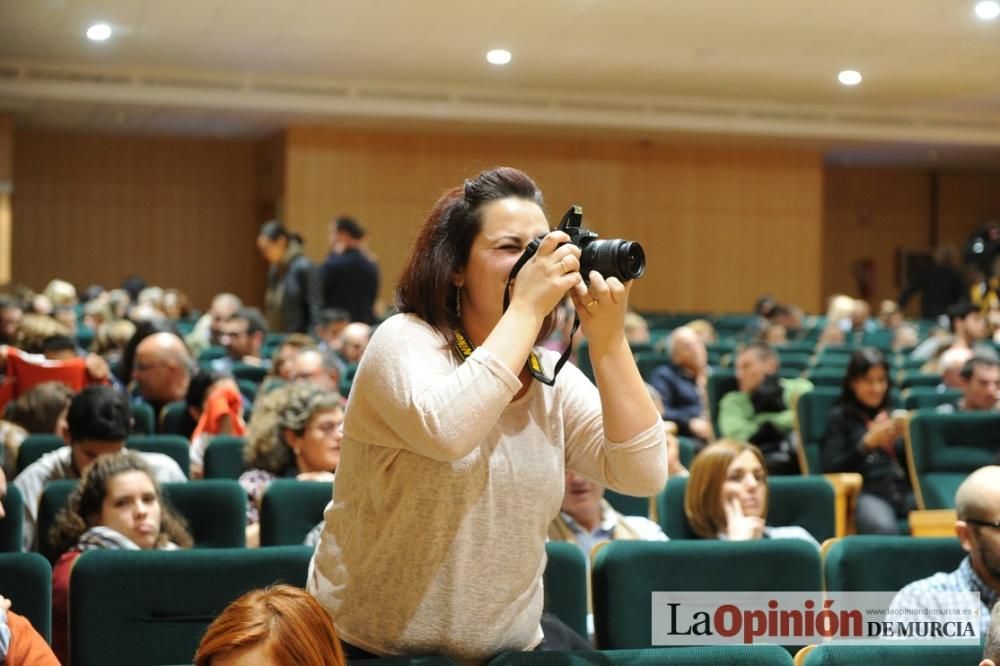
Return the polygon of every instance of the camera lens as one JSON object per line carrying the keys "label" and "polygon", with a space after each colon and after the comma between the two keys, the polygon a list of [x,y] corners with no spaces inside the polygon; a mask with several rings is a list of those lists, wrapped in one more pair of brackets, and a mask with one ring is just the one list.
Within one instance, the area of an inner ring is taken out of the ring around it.
{"label": "camera lens", "polygon": [[645,258],[643,249],[638,242],[618,239],[610,240],[594,240],[588,243],[582,248],[581,271],[585,277],[592,270],[597,270],[604,278],[615,277],[623,281],[631,280],[642,276],[645,268]]}

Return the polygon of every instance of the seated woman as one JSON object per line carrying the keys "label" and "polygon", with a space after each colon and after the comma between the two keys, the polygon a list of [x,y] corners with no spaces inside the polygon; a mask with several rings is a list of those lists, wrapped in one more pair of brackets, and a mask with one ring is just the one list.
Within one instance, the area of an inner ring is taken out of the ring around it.
{"label": "seated woman", "polygon": [[50,542],[62,553],[53,570],[53,648],[62,663],[68,663],[68,608],[70,573],[77,559],[84,551],[99,549],[142,550],[187,548],[193,544],[185,523],[163,503],[161,490],[148,466],[136,453],[125,450],[118,453],[99,456],[86,472],[69,497],[67,506],[61,510],[49,535]]}
{"label": "seated woman", "polygon": [[761,539],[794,538],[808,541],[818,548],[820,544],[801,526],[769,526],[765,523],[768,505],[767,471],[761,451],[755,445],[731,440],[722,440],[708,446],[695,456],[691,466],[684,499],[684,510],[692,530],[702,538],[738,541]]}
{"label": "seated woman", "polygon": [[259,512],[264,493],[272,481],[278,478],[294,478],[313,481],[332,481],[339,461],[344,411],[342,399],[336,392],[322,389],[306,382],[297,382],[277,389],[259,399],[249,426],[246,459],[248,470],[238,479],[248,494],[247,529],[247,543],[251,548],[259,544]]}
{"label": "seated woman", "polygon": [[915,499],[903,465],[904,451],[902,439],[903,421],[890,415],[889,365],[882,353],[874,348],[864,348],[854,352],[849,363],[838,403],[831,409],[822,452],[824,472],[856,472],[862,474],[863,484],[857,503],[855,522],[858,534],[898,534],[898,520],[906,517],[915,507]]}
{"label": "seated woman", "polygon": [[323,606],[304,590],[287,585],[276,585],[263,590],[252,590],[233,602],[209,626],[194,657],[195,666],[220,666],[240,664],[272,665],[297,664],[309,664],[315,666],[344,666],[346,661],[330,615]]}

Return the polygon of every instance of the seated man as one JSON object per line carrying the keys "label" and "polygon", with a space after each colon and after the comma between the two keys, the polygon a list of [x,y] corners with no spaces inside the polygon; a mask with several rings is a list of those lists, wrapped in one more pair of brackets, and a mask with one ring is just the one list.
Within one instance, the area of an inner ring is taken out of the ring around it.
{"label": "seated man", "polygon": [[955,530],[962,547],[968,554],[954,572],[941,572],[909,584],[899,591],[893,600],[888,614],[901,613],[906,609],[939,609],[948,603],[947,594],[953,592],[979,592],[981,606],[980,623],[983,636],[989,631],[990,611],[1000,599],[1000,466],[987,466],[974,471],[959,487],[955,499],[957,518]]}
{"label": "seated man", "polygon": [[267,324],[259,310],[255,308],[240,308],[230,319],[222,323],[219,338],[220,343],[226,348],[226,356],[212,361],[212,369],[217,372],[232,373],[234,364],[239,363],[260,367],[269,364],[261,358],[261,352],[267,332]]}
{"label": "seated man", "polygon": [[664,404],[663,419],[677,423],[679,435],[696,438],[703,443],[710,441],[713,437],[711,421],[707,417],[705,386],[708,372],[706,347],[694,330],[686,326],[673,330],[668,341],[670,363],[655,369],[649,382],[659,394]]}
{"label": "seated man", "polygon": [[339,355],[348,363],[359,363],[369,342],[372,329],[370,325],[360,322],[352,322],[341,331],[340,338],[340,344]]}
{"label": "seated man", "polygon": [[168,403],[185,399],[193,363],[185,345],[178,335],[168,332],[157,332],[143,339],[136,348],[135,357],[132,374],[136,384],[133,397],[152,405],[158,421],[162,408]]}
{"label": "seated man", "polygon": [[301,350],[291,363],[292,370],[291,379],[297,381],[305,381],[327,390],[339,392],[341,382],[345,368],[339,357],[331,351],[323,352],[315,348]]}
{"label": "seated man", "polygon": [[772,347],[762,342],[754,342],[740,348],[736,361],[736,375],[740,390],[728,392],[721,400],[719,407],[719,428],[723,437],[752,443],[762,450],[770,475],[795,474],[800,472],[793,432],[795,417],[792,405],[797,398],[814,387],[804,378],[784,379],[778,377],[779,359]]}
{"label": "seated man", "polygon": [[619,513],[604,499],[605,488],[568,469],[565,474],[565,487],[561,513],[550,525],[548,532],[548,540],[573,542],[580,548],[588,562],[594,546],[605,541],[618,539],[635,540],[666,541],[667,537],[655,522],[640,516],[626,516]]}
{"label": "seated man", "polygon": [[[108,386],[92,386],[82,390],[71,401],[67,415],[68,445],[46,454],[26,468],[13,482],[22,495],[24,506],[23,545],[25,550],[35,549],[39,540],[36,529],[38,507],[46,483],[60,479],[79,479],[82,473],[97,456],[121,450],[129,433],[131,418],[131,409],[125,395]],[[140,453],[153,471],[158,482],[184,482],[187,478],[175,461],[166,455],[155,453]]]}
{"label": "seated man", "polygon": [[979,666],[1000,666],[1000,603],[996,603],[993,608],[990,624],[990,629],[986,639],[982,661]]}
{"label": "seated man", "polygon": [[966,362],[961,371],[963,397],[958,407],[962,411],[997,411],[1000,398],[1000,363],[993,357],[978,354]]}

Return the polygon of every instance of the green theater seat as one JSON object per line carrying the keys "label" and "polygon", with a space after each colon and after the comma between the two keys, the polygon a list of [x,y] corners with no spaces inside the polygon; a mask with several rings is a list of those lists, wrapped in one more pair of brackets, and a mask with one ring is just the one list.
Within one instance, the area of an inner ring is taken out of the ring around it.
{"label": "green theater seat", "polygon": [[[769,491],[767,524],[777,526],[799,525],[805,529],[820,543],[835,535],[835,510],[833,486],[824,478],[816,476],[800,477],[770,477],[768,481]],[[676,477],[668,480],[666,487],[657,497],[657,514],[659,522],[665,533],[672,539],[699,539],[690,526],[684,512],[684,497],[687,481],[686,477]]]}
{"label": "green theater seat", "polygon": [[979,663],[982,656],[982,650],[979,646],[899,645],[884,644],[859,646],[830,644],[825,644],[817,646],[807,654],[803,666],[855,666],[859,664],[876,664],[880,666],[912,666],[918,664],[949,666],[967,664],[974,666]]}
{"label": "green theater seat", "polygon": [[966,554],[956,538],[916,538],[905,536],[858,535],[845,537],[834,542],[825,548],[823,563],[825,586],[828,591],[898,591],[907,584],[939,572],[951,572],[957,567]]}
{"label": "green theater seat", "polygon": [[652,647],[651,624],[652,592],[691,591],[819,591],[821,587],[820,557],[816,548],[807,542],[793,539],[739,542],[696,540],[657,542],[631,541],[613,541],[598,550],[594,558],[592,577],[593,606],[597,644],[601,649],[623,649]]}
{"label": "green theater seat", "polygon": [[47,641],[51,641],[51,610],[52,572],[49,563],[39,553],[2,553],[0,557],[0,593],[11,601],[12,610],[29,620],[33,626]]}
{"label": "green theater seat", "polygon": [[332,498],[333,484],[329,482],[301,481],[290,479],[277,479],[269,485],[262,499],[260,517],[260,542],[262,546],[287,545],[301,545],[309,531],[323,519],[323,512]]}
{"label": "green theater seat", "polygon": [[657,666],[661,664],[668,666],[703,666],[707,664],[721,664],[731,666],[793,666],[793,659],[787,651],[774,645],[728,646],[711,646],[577,652],[515,652],[502,654],[489,662],[489,666],[589,666]]}
{"label": "green theater seat", "polygon": [[70,589],[70,649],[73,666],[190,663],[206,627],[230,603],[249,590],[280,583],[304,587],[312,549],[300,546],[282,548],[170,551],[136,551],[94,550],[82,554],[73,568]]}
{"label": "green theater seat", "polygon": [[22,545],[22,536],[24,513],[22,495],[16,486],[10,483],[7,487],[7,493],[2,501],[5,515],[0,521],[0,552],[9,553],[20,552]]}
{"label": "green theater seat", "polygon": [[25,438],[18,450],[16,465],[16,475],[19,475],[24,469],[44,455],[67,444],[60,436],[53,434],[32,434]]}
{"label": "green theater seat", "polygon": [[967,475],[980,467],[994,462],[997,451],[997,434],[1000,430],[1000,414],[987,412],[964,412],[952,413],[918,412],[910,419],[906,433],[907,455],[911,482],[919,509],[954,508],[954,496],[958,487]]}
{"label": "green theater seat", "polygon": [[839,399],[841,391],[840,387],[820,386],[800,396],[795,406],[796,416],[796,428],[799,435],[799,440],[805,454],[809,474],[822,474],[821,449],[826,434],[829,412]]}
{"label": "green theater seat", "polygon": [[212,438],[206,448],[204,455],[204,475],[205,479],[216,478],[238,480],[244,469],[244,452],[246,445],[246,441],[243,437],[225,436],[220,435]]}
{"label": "green theater seat", "polygon": [[136,404],[131,406],[133,420],[132,433],[142,435],[150,435],[155,434],[155,415],[151,405],[147,403]]}
{"label": "green theater seat", "polygon": [[545,610],[555,615],[563,622],[585,639],[588,637],[587,627],[588,602],[587,597],[587,561],[579,547],[575,543],[549,541],[546,545],[547,564],[544,573]]}
{"label": "green theater seat", "polygon": [[168,456],[176,462],[186,476],[190,478],[190,441],[182,436],[176,435],[160,434],[156,435],[134,435],[129,437],[126,443],[127,448],[135,451],[162,454]]}

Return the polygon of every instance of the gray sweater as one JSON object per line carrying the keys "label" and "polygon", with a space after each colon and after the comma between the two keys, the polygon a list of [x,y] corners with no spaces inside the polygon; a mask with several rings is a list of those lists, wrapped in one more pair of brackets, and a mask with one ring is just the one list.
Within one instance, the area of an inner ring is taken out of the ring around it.
{"label": "gray sweater", "polygon": [[[604,437],[599,391],[574,365],[564,366],[553,388],[534,381],[522,397],[511,402],[521,385],[516,375],[481,347],[461,364],[439,334],[413,315],[397,315],[378,327],[353,382],[334,494],[310,569],[308,588],[331,612],[343,640],[378,655],[440,654],[464,661],[481,661],[506,650],[529,650],[541,642],[542,583],[547,527],[560,512],[566,467],[620,492],[641,496],[656,494],[666,481],[666,445],[660,422],[627,442],[613,443]],[[541,352],[549,374],[556,353]]]}

